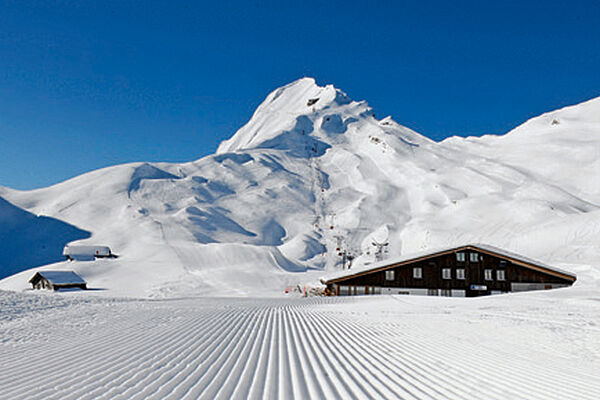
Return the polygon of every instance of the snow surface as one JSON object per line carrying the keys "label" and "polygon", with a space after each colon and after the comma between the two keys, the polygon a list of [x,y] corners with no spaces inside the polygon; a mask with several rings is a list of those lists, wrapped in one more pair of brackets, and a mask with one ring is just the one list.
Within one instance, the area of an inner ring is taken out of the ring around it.
{"label": "snow surface", "polygon": [[[23,271],[0,281],[0,307],[0,399],[137,398],[287,398],[520,399],[600,399],[600,149],[600,98],[534,118],[506,135],[448,139],[437,144],[387,117],[377,121],[367,103],[353,101],[333,86],[320,87],[308,77],[272,92],[245,126],[220,146],[216,154],[186,164],[133,163],[96,170],[47,188],[24,192],[0,187],[0,226],[1,274]],[[341,270],[342,252],[355,256],[354,269],[375,261],[375,243],[389,242],[388,259],[420,251],[483,242],[574,273],[579,277],[572,287],[549,291],[509,294],[471,299],[391,296],[321,299],[282,298],[285,286],[318,282],[318,277]],[[25,290],[36,270],[73,270],[86,280],[91,291],[60,293]],[[87,262],[61,262],[28,269],[58,260],[67,242],[79,245],[107,244],[120,258]],[[14,261],[14,256],[42,254],[43,260]]]}
{"label": "snow surface", "polygon": [[[481,241],[571,271],[597,265],[600,258],[600,148],[600,98],[534,118],[504,136],[486,136],[479,138],[451,138],[437,144],[387,117],[377,121],[367,103],[352,101],[346,94],[330,85],[321,88],[310,78],[303,78],[271,93],[244,127],[220,146],[216,154],[187,164],[131,163],[90,172],[50,187],[26,192],[0,187],[0,196],[30,213],[59,220],[92,234],[91,238],[72,242],[79,245],[107,244],[120,259],[50,264],[45,269],[74,269],[93,287],[104,288],[102,295],[157,297],[188,295],[279,295],[287,285],[317,282],[320,276],[341,269],[343,251],[355,257],[355,267],[374,261],[373,241],[389,242],[388,258],[424,250]],[[34,271],[29,270],[0,281],[1,289],[23,290]],[[53,244],[52,250],[59,256],[62,247]],[[309,107],[308,99],[319,99]],[[22,270],[34,265],[22,263]]]}
{"label": "snow surface", "polygon": [[308,399],[398,398],[407,399],[520,399],[597,400],[600,396],[600,312],[598,291],[561,290],[470,299],[406,296],[384,296],[328,299],[190,298],[163,300],[123,300],[66,294],[0,292],[0,358],[0,399],[253,399],[257,398]]}

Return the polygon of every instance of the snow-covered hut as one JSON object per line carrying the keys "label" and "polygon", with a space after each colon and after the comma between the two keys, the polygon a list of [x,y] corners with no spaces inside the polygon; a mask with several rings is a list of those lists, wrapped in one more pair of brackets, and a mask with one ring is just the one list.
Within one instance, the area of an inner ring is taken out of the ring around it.
{"label": "snow-covered hut", "polygon": [[72,271],[38,271],[29,281],[32,285],[33,289],[41,289],[56,290],[68,288],[72,288],[87,289],[87,283],[79,275]]}
{"label": "snow-covered hut", "polygon": [[83,245],[67,245],[64,247],[63,254],[67,260],[92,260],[96,258],[102,258],[115,257],[108,246],[90,245],[85,246]]}

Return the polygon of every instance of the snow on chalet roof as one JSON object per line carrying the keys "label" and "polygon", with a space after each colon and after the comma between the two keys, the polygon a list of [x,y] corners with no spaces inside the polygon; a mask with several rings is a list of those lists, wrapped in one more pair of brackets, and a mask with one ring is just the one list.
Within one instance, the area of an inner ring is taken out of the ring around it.
{"label": "snow on chalet roof", "polygon": [[479,243],[467,244],[454,247],[441,248],[431,249],[419,252],[412,253],[400,256],[396,258],[388,259],[375,263],[366,265],[349,270],[337,272],[321,278],[321,282],[325,283],[343,278],[349,277],[380,269],[384,269],[389,266],[411,261],[430,256],[434,256],[440,253],[450,252],[468,248],[473,248],[492,253],[531,265],[539,267],[558,273],[563,274],[576,279],[576,275],[533,259],[493,246]]}
{"label": "snow on chalet roof", "polygon": [[56,285],[65,284],[84,284],[86,283],[79,275],[72,271],[38,271],[37,273],[47,280],[51,283]]}

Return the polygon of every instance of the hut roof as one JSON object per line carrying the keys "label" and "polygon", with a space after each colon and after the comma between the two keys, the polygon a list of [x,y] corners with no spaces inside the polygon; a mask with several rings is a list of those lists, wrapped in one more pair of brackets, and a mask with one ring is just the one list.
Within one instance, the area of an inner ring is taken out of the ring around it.
{"label": "hut roof", "polygon": [[94,246],[96,245],[66,245],[63,250],[63,255],[69,255],[73,256],[82,255],[91,255],[89,256],[98,255],[110,255],[111,251],[108,246],[100,245]]}
{"label": "hut roof", "polygon": [[39,275],[47,280],[54,285],[77,284],[86,284],[86,282],[77,274],[73,271],[38,271],[30,281],[31,283],[36,277],[36,275]]}
{"label": "hut roof", "polygon": [[335,282],[343,279],[366,274],[375,271],[388,269],[437,256],[464,250],[474,250],[498,256],[529,268],[541,269],[545,272],[561,275],[567,279],[576,280],[576,275],[571,273],[518,254],[486,244],[477,243],[447,248],[441,248],[403,255],[398,257],[359,267],[354,269],[338,272],[321,278],[321,282],[326,284]]}

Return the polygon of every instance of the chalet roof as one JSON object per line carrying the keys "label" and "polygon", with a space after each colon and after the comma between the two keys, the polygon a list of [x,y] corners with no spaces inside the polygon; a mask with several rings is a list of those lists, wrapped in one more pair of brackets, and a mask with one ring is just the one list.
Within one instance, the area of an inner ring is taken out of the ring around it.
{"label": "chalet roof", "polygon": [[489,253],[509,260],[515,263],[526,267],[544,270],[546,272],[561,275],[567,279],[576,279],[576,275],[533,259],[493,246],[485,244],[478,243],[474,244],[468,244],[455,247],[434,249],[403,255],[396,258],[388,259],[375,263],[331,274],[320,279],[323,284],[331,283],[335,283],[336,281],[355,276],[362,275],[380,270],[384,270],[424,259],[455,252],[463,250],[476,250],[485,253]]}
{"label": "chalet roof", "polygon": [[73,271],[38,271],[30,281],[31,283],[36,277],[36,275],[39,275],[47,280],[54,285],[75,284],[86,284],[86,282],[77,274]]}

